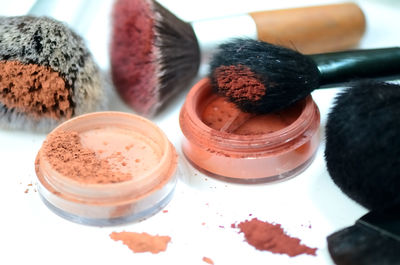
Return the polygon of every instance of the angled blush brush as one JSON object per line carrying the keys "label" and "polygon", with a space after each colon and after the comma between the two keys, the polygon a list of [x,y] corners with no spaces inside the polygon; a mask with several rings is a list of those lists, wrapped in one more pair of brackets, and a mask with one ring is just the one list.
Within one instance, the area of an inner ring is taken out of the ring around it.
{"label": "angled blush brush", "polygon": [[18,17],[0,17],[0,128],[25,129],[39,131],[48,131],[63,121],[77,115],[92,111],[98,110],[104,107],[106,98],[99,70],[81,37],[71,30],[64,24],[53,19],[45,17],[22,16]]}
{"label": "angled blush brush", "polygon": [[257,39],[261,39],[297,48],[306,53],[336,50],[347,48],[356,45],[365,31],[365,17],[359,7],[352,3],[347,3],[322,6],[258,12],[221,19],[194,22],[190,24],[182,21],[154,0],[118,0],[114,3],[112,16],[113,20],[110,52],[111,64],[111,71],[113,82],[122,99],[137,112],[146,116],[151,116],[157,113],[164,104],[177,93],[187,87],[197,74],[201,58],[207,50],[220,41],[236,36],[245,36]]}
{"label": "angled blush brush", "polygon": [[400,47],[389,48],[347,51],[308,55],[304,55],[296,51],[283,47],[260,41],[248,39],[236,39],[219,46],[219,50],[214,55],[210,64],[210,77],[214,88],[217,93],[227,98],[238,106],[242,111],[261,114],[280,110],[307,96],[316,89],[327,88],[335,84],[363,78],[380,78],[400,74]]}
{"label": "angled blush brush", "polygon": [[353,226],[345,228],[330,235],[327,238],[329,252],[335,264],[340,265],[395,265],[400,264],[400,257],[399,253],[400,247],[400,204],[389,208],[372,211],[360,218]]}

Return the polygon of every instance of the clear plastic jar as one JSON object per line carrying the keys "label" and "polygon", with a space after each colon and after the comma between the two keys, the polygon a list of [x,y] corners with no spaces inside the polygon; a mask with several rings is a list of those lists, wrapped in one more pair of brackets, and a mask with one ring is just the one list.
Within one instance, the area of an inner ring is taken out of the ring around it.
{"label": "clear plastic jar", "polygon": [[[192,165],[208,175],[236,182],[269,182],[278,181],[292,177],[303,171],[312,161],[320,141],[319,131],[320,119],[319,111],[317,106],[310,96],[294,105],[291,112],[296,114],[289,125],[274,131],[265,133],[241,134],[217,130],[207,125],[203,120],[203,113],[206,108],[218,96],[212,92],[209,79],[205,78],[199,81],[190,91],[180,113],[180,126],[185,137],[182,142],[183,153]],[[253,120],[253,124],[261,121]]]}
{"label": "clear plastic jar", "polygon": [[[38,179],[38,190],[45,204],[57,214],[67,219],[80,223],[92,225],[113,225],[143,219],[159,211],[170,201],[176,182],[176,175],[178,159],[175,149],[161,130],[154,124],[148,120],[136,115],[118,112],[99,112],[79,116],[62,124],[52,131],[47,138],[48,141],[50,135],[60,131],[77,132],[82,139],[82,145],[93,149],[96,154],[100,156],[106,154],[108,149],[113,148],[113,152],[118,151],[117,153],[125,157],[124,167],[129,169],[132,176],[130,180],[113,183],[87,183],[65,176],[52,166],[44,150],[45,142],[37,155],[35,166]],[[140,153],[140,147],[135,150],[129,150],[134,145],[128,143],[141,143],[143,149],[147,148],[146,155]],[[136,161],[138,165],[130,165]],[[136,158],[129,157],[134,154]]]}

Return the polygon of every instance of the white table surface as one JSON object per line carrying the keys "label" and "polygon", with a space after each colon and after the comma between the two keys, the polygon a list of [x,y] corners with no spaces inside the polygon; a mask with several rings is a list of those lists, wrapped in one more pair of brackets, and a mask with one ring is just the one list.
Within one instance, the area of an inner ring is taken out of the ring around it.
{"label": "white table surface", "polygon": [[[180,154],[180,168],[182,175],[179,180],[172,200],[166,208],[167,213],[161,212],[141,222],[105,228],[81,225],[65,220],[51,212],[41,201],[35,187],[37,182],[34,170],[34,159],[46,135],[27,132],[0,130],[0,203],[2,212],[0,222],[0,264],[194,264],[206,264],[201,258],[209,257],[217,264],[296,264],[317,265],[333,264],[327,250],[326,237],[335,231],[353,224],[366,210],[343,194],[331,180],[327,172],[323,155],[324,147],[324,129],[328,112],[334,96],[341,88],[330,89],[312,92],[321,112],[321,143],[314,161],[309,168],[297,177],[284,182],[272,184],[245,185],[233,184],[212,179],[198,172],[185,161],[180,148],[182,136],[178,122],[178,115],[189,86],[164,112],[153,119],[165,132]],[[56,1],[55,7],[46,11],[58,19],[68,21],[84,37],[96,60],[107,75],[109,70],[108,53],[110,0],[94,1],[84,1],[88,11],[85,17],[75,15],[73,8],[82,4],[74,0],[66,1]],[[290,235],[298,237],[309,246],[318,248],[316,256],[302,255],[291,258],[287,256],[256,250],[244,241],[243,235],[229,225],[254,217],[266,221],[280,223]],[[181,18],[188,21],[251,11],[292,7],[334,2],[307,0],[266,1],[252,0],[241,1],[229,0],[163,0],[159,2]],[[359,0],[359,4],[367,16],[367,31],[360,45],[361,49],[399,45],[400,1]],[[163,235],[169,235],[172,239],[166,251],[158,254],[134,253],[121,243],[110,239],[109,234],[114,231],[129,231]],[[2,8],[0,15],[14,15],[25,14],[33,1],[14,1],[0,0]],[[111,98],[110,109],[131,112],[114,94]],[[205,75],[200,72],[198,79]]]}

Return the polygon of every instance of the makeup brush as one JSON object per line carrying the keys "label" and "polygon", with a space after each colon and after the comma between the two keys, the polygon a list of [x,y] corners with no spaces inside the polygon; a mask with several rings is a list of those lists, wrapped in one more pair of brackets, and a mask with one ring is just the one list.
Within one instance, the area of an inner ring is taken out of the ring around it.
{"label": "makeup brush", "polygon": [[396,265],[400,264],[400,205],[396,205],[388,209],[376,210],[365,215],[356,221],[355,225],[341,230],[330,235],[327,239],[329,252],[334,262],[338,265]]}
{"label": "makeup brush", "polygon": [[374,81],[366,81],[353,84],[347,89],[338,94],[329,113],[326,126],[326,138],[325,157],[329,174],[336,185],[347,195],[352,199],[367,208],[373,210],[400,204],[400,180],[399,176],[400,166],[400,85]]}
{"label": "makeup brush", "polygon": [[227,18],[187,23],[178,18],[154,0],[118,0],[114,2],[112,16],[112,31],[110,52],[112,80],[121,98],[131,107],[140,114],[147,116],[151,116],[157,113],[173,96],[187,87],[197,74],[201,58],[214,44],[235,36],[244,36],[262,39],[300,49],[304,52],[329,51],[351,47],[358,43],[365,30],[365,17],[359,7],[353,3],[347,3],[321,6],[257,12]]}
{"label": "makeup brush", "polygon": [[53,19],[45,17],[22,16],[18,17],[0,17],[0,128],[25,129],[39,131],[48,131],[63,121],[77,115],[101,109],[104,107],[106,98],[99,70],[81,37],[76,34],[64,24]]}
{"label": "makeup brush", "polygon": [[213,86],[217,93],[226,97],[238,106],[242,111],[261,114],[280,110],[307,96],[315,89],[326,88],[333,84],[367,77],[369,78],[400,74],[400,48],[389,48],[362,50],[347,51],[321,54],[305,55],[293,50],[261,41],[240,38],[220,45],[218,50],[214,55],[210,63],[210,71],[209,75]]}

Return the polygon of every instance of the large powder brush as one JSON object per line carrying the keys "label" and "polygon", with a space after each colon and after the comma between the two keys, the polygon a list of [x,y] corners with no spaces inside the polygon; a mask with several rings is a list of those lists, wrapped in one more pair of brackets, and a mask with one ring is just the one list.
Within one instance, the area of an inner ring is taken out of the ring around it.
{"label": "large powder brush", "polygon": [[294,50],[265,42],[249,39],[239,38],[234,40],[221,44],[210,62],[210,76],[214,88],[217,93],[226,97],[244,111],[252,113],[266,113],[281,110],[304,98],[316,89],[327,88],[347,81],[365,78],[380,78],[399,74],[400,64],[400,48],[388,48],[346,51],[308,55],[302,54]]}
{"label": "large powder brush", "polygon": [[300,49],[304,52],[329,51],[347,48],[356,45],[363,34],[365,29],[365,17],[359,7],[353,3],[346,3],[330,5],[288,9],[263,11],[240,15],[227,18],[188,23],[179,19],[168,10],[155,1],[151,0],[118,0],[114,2],[112,16],[112,31],[110,52],[112,80],[121,98],[138,113],[147,116],[151,116],[157,113],[174,95],[188,87],[198,72],[201,59],[205,53],[221,41],[234,36],[245,36],[257,39],[262,39]]}
{"label": "large powder brush", "polygon": [[400,203],[400,180],[399,176],[400,168],[400,139],[399,135],[400,125],[400,86],[395,84],[369,81],[355,84],[338,95],[328,116],[326,128],[326,144],[325,155],[328,171],[335,184],[352,199],[369,209],[374,210],[392,206]]}
{"label": "large powder brush", "polygon": [[106,97],[99,69],[85,45],[84,40],[64,24],[53,19],[45,17],[21,16],[19,17],[0,17],[0,127],[16,129],[26,129],[38,131],[48,131],[63,121],[74,116],[104,108]]}
{"label": "large powder brush", "polygon": [[339,93],[329,114],[326,127],[326,140],[325,157],[329,174],[336,185],[353,200],[371,210],[370,212],[356,221],[354,225],[342,229],[333,233],[327,237],[328,249],[333,261],[338,265],[395,265],[400,264],[400,180],[399,176],[400,166],[400,140],[399,136],[400,120],[400,85],[370,81],[353,84],[347,89]]}

